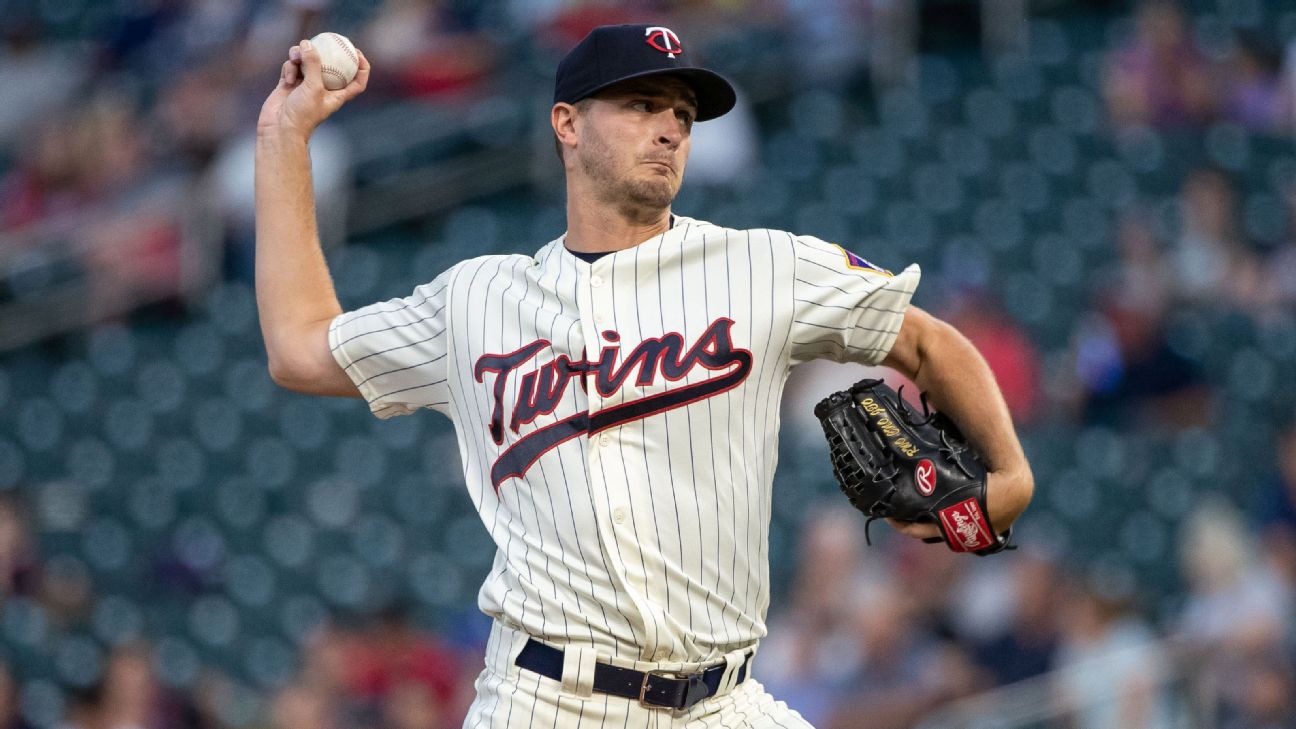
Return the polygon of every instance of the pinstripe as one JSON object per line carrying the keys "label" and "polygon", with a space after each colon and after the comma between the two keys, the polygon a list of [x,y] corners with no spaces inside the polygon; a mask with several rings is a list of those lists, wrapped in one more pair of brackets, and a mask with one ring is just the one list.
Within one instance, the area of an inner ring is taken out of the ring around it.
{"label": "pinstripe", "polygon": [[[747,311],[752,313],[748,320],[748,344],[755,349],[755,276],[750,231],[744,231],[747,253],[745,258],[748,274],[746,278],[748,294],[748,304]],[[753,406],[751,416],[748,416],[747,399],[741,403],[743,457],[742,462],[743,478],[746,483],[753,483],[748,464],[754,460],[747,455],[751,442],[748,432],[753,422],[755,411]],[[751,541],[753,524],[757,523],[752,514],[752,508],[762,496],[759,492],[756,499],[750,498],[746,499],[748,533],[746,554],[759,554],[760,548],[759,543],[753,547]],[[753,581],[755,576],[754,571],[748,569],[742,604],[750,606],[750,595]],[[761,367],[768,368],[769,352],[766,346]],[[760,491],[764,491],[762,480],[758,482]]]}
{"label": "pinstripe", "polygon": [[[551,580],[552,594],[554,601],[558,606],[563,622],[563,634],[569,643],[571,636],[566,601],[560,598],[559,580]],[[532,324],[533,334],[538,337],[540,332],[539,325],[539,313],[546,309],[547,295],[543,283],[543,272],[539,277],[537,288],[541,298],[540,305],[536,307]],[[544,523],[538,511],[535,511],[536,528],[541,537],[541,547],[545,557],[545,573],[549,575],[551,567],[549,555],[544,550]],[[545,463],[541,461],[538,465],[544,485],[562,483],[566,480],[551,479],[546,472]],[[548,498],[550,515],[556,514],[553,497],[553,487],[543,488]],[[572,577],[571,562],[564,560],[559,564],[567,573],[565,584],[570,585]],[[561,531],[555,529],[555,538],[562,547],[562,552],[567,553],[570,548],[564,542]],[[571,591],[577,612],[583,612],[579,592]],[[557,315],[555,306],[555,316],[551,321],[548,339],[553,340],[552,324]]]}
{"label": "pinstripe", "polygon": [[831,308],[845,311],[868,310],[894,314],[903,314],[905,310],[900,310],[866,304],[862,304],[854,306],[843,306],[827,304],[811,300],[794,297],[793,302],[807,304],[813,308]]}
{"label": "pinstripe", "polygon": [[[690,482],[696,483],[696,473],[695,452],[693,447],[692,408],[685,408],[684,412],[688,431],[690,435],[688,446],[690,469]],[[686,287],[684,278],[685,268],[681,264],[680,269],[680,293],[682,309],[683,330],[688,331],[688,301],[685,293]],[[710,600],[705,600],[704,604],[709,630],[709,635],[713,640],[716,633]],[[703,550],[699,549],[698,554],[699,564],[697,573],[699,581],[705,578],[706,565]],[[700,499],[694,503],[697,507],[698,542],[700,546],[703,540],[702,525],[703,521],[700,505]],[[681,237],[679,257],[682,262],[684,256],[684,242],[687,238],[687,231],[685,236]]]}
{"label": "pinstripe", "polygon": [[419,368],[439,361],[445,358],[446,354],[442,354],[433,358],[402,367],[384,371],[370,376],[356,382],[357,386],[364,384],[374,379],[399,372]]}
{"label": "pinstripe", "polygon": [[443,335],[445,331],[445,326],[424,339],[377,351],[357,358],[350,363],[346,369],[352,367],[357,363],[372,357],[390,353],[404,348],[426,343],[434,340]]}
{"label": "pinstripe", "polygon": [[[440,311],[438,311],[413,321],[405,322],[380,329],[371,330],[363,332],[340,342],[339,345],[348,343],[356,339],[411,326],[428,321],[434,318]],[[331,349],[336,349],[336,346]]]}
{"label": "pinstripe", "polygon": [[865,272],[843,271],[840,269],[827,266],[808,258],[798,256],[798,260],[813,265],[830,272],[835,275],[848,275],[855,272],[860,279],[867,280],[866,277],[872,275]]}
{"label": "pinstripe", "polygon": [[[666,460],[671,487],[666,490],[671,496],[672,503],[676,520],[676,534],[678,542],[680,559],[678,564],[683,565],[685,557],[683,542],[683,527],[680,517],[678,500],[675,495],[675,479],[673,461],[668,455]],[[662,284],[664,276],[656,276],[658,292],[658,307],[659,321],[662,333],[666,331],[664,312],[661,303],[664,298]],[[685,594],[687,607],[687,628],[691,634],[694,630],[693,618],[695,614],[692,601],[692,590],[685,589]],[[666,425],[663,429],[666,445],[667,454],[672,453],[671,436],[672,429],[669,424],[670,417],[679,417],[669,411],[666,415]],[[657,251],[657,259],[658,271],[662,271],[661,255],[662,247],[658,246]]]}
{"label": "pinstripe", "polygon": [[371,316],[379,316],[394,313],[411,307],[415,308],[435,298],[445,291],[448,284],[440,287],[433,293],[417,302],[404,302],[399,306],[393,309],[379,309],[380,304],[373,305],[372,310],[349,318],[349,321],[353,321]]}

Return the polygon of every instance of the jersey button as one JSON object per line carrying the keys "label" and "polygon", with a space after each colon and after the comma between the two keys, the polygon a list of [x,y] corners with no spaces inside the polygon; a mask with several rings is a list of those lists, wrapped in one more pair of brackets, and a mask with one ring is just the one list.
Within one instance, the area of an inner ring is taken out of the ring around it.
{"label": "jersey button", "polygon": [[613,513],[613,518],[614,522],[618,524],[622,524],[625,522],[626,516],[624,509],[620,508],[616,508]]}
{"label": "jersey button", "polygon": [[596,288],[603,286],[604,280],[601,276],[593,275],[590,279],[590,285]]}
{"label": "jersey button", "polygon": [[599,437],[599,442],[600,446],[606,447],[611,444],[611,437],[605,434]]}

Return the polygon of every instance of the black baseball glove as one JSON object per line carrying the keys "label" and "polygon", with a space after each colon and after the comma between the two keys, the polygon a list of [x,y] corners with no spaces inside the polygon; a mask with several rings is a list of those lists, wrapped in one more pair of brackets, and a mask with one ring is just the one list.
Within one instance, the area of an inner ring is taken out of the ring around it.
{"label": "black baseball glove", "polygon": [[928,408],[926,398],[922,396],[923,413],[920,417],[894,389],[877,379],[865,379],[846,390],[832,394],[814,407],[829,442],[834,474],[851,504],[869,516],[867,524],[879,518],[892,518],[902,521],[935,523],[952,551],[989,555],[1009,548],[1011,528],[1001,534],[992,528],[986,506],[987,469],[949,418]]}

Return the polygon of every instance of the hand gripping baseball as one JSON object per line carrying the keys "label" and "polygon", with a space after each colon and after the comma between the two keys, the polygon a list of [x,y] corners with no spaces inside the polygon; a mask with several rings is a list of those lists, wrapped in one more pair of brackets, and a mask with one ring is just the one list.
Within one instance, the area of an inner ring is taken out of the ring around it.
{"label": "hand gripping baseball", "polygon": [[1009,548],[1011,529],[999,533],[991,524],[986,506],[987,469],[951,420],[929,408],[924,395],[922,416],[914,412],[897,392],[880,380],[868,379],[824,399],[814,408],[829,442],[834,475],[850,502],[873,520],[886,517],[902,523],[935,524],[940,534],[925,541],[943,541],[954,551],[987,555]]}
{"label": "hand gripping baseball", "polygon": [[323,65],[319,52],[310,41],[304,40],[289,50],[289,59],[282,66],[278,83],[264,103],[258,121],[258,133],[289,132],[308,137],[318,125],[349,101],[365,90],[370,72],[370,64],[359,50],[359,67],[354,79],[343,88],[336,90],[326,89],[323,77]]}

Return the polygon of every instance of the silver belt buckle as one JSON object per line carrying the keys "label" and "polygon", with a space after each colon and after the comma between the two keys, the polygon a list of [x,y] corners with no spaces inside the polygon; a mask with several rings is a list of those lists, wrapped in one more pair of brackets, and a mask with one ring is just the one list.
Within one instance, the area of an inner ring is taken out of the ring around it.
{"label": "silver belt buckle", "polygon": [[649,685],[650,678],[655,675],[667,678],[676,678],[673,672],[661,671],[645,671],[643,677],[638,699],[641,706],[650,709],[673,709],[673,707],[659,705],[647,702],[646,697]]}
{"label": "silver belt buckle", "polygon": [[[707,697],[708,690],[704,678],[705,671],[700,671],[684,675],[668,671],[645,671],[639,694],[639,703],[646,708],[652,709],[679,710],[687,710],[698,702]],[[685,690],[684,703],[683,707],[665,706],[647,702],[646,698],[649,680],[654,675],[677,680],[686,680],[688,683]]]}

